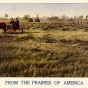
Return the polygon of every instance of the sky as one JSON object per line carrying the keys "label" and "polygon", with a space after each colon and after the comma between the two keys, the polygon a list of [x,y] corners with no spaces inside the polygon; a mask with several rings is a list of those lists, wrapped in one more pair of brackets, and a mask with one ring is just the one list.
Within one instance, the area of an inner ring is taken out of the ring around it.
{"label": "sky", "polygon": [[50,16],[51,18],[52,14],[54,16],[60,16],[64,15],[72,17],[76,15],[77,16],[81,15],[85,16],[88,15],[88,3],[0,3],[0,17],[4,17],[5,12],[6,13],[10,16],[8,17],[15,17],[20,16],[18,17],[23,17],[23,16],[28,14],[30,17],[36,17],[36,16],[38,13],[39,17],[46,16]]}

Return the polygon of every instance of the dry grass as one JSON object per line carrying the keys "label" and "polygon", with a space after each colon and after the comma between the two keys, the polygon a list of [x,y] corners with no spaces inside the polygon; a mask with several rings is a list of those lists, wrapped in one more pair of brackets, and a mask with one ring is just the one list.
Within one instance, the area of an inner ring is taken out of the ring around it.
{"label": "dry grass", "polygon": [[[85,30],[83,29],[79,29],[75,31],[72,30],[66,31],[61,30],[57,23],[31,23],[29,24],[27,24],[27,26],[29,25],[29,29],[25,28],[25,32],[23,33],[17,31],[17,33],[12,33],[2,34],[2,30],[0,30],[0,70],[1,73],[0,74],[1,77],[36,77],[88,77],[88,37],[88,33],[83,31]],[[47,30],[43,30],[46,26]],[[65,23],[64,27],[66,25]],[[26,24],[24,24],[25,25],[26,27]]]}

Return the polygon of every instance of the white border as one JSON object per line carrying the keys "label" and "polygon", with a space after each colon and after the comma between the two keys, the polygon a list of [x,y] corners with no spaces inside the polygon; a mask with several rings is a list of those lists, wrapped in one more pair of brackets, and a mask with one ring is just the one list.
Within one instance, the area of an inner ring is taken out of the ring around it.
{"label": "white border", "polygon": [[88,0],[0,0],[0,3],[88,3]]}
{"label": "white border", "polygon": [[[11,86],[7,85],[9,86],[4,85],[4,82],[7,80],[16,80],[20,81],[22,78],[19,78],[15,77],[11,78],[1,77],[0,80],[0,87],[3,88],[16,88],[14,87],[19,88],[38,88],[36,87],[41,88],[50,88],[48,87],[56,88],[60,88],[58,87],[65,88],[75,88],[73,87],[78,88],[88,88],[88,83],[87,85],[88,79],[88,78],[80,78],[82,79],[78,78],[75,78],[75,80],[82,80],[84,82],[84,86],[73,86],[75,85],[71,86],[63,86],[62,84],[58,86],[52,85],[54,86],[31,86],[33,85],[27,86],[20,85],[16,86]],[[0,3],[88,3],[88,1],[86,0],[0,0]],[[42,80],[47,80],[51,80],[51,78],[53,82],[53,80],[57,80],[57,79],[61,81],[71,79],[69,80],[74,80],[74,78],[69,77],[71,78],[59,78],[61,77],[53,79],[52,77],[50,78],[42,78]],[[28,80],[29,79],[33,80],[34,78],[27,77],[22,79],[24,80]],[[37,80],[41,80],[40,78],[35,78],[36,81]]]}
{"label": "white border", "polygon": [[[23,77],[18,78],[14,77],[16,78],[10,78],[6,77],[4,78],[0,78],[0,88],[88,88],[88,82],[87,84],[88,80],[87,78],[65,78],[67,77],[63,78],[58,77],[56,78],[57,77],[53,78],[55,77],[49,78],[51,77],[48,78],[44,77],[46,78],[42,77],[44,78],[36,77],[32,77],[34,78],[30,77],[29,78],[27,77],[23,78]],[[38,84],[34,85],[36,84],[32,84],[32,81],[51,81],[52,84],[50,85],[45,85],[43,84],[44,85]],[[65,80],[66,81],[77,81],[78,83],[79,84],[82,82],[83,82],[83,86],[81,83],[81,85],[64,85]],[[13,85],[15,84],[11,85],[13,84],[9,84],[9,86],[7,81],[18,81],[18,85]],[[24,85],[20,82],[23,81],[30,81],[30,84],[28,85],[24,84]],[[60,83],[55,85],[55,83],[54,85],[55,81],[60,81]],[[6,82],[6,86],[5,84]]]}

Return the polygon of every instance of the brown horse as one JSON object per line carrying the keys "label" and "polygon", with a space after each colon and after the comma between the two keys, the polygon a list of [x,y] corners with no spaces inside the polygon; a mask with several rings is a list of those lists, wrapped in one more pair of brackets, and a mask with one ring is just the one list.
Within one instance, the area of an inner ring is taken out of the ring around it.
{"label": "brown horse", "polygon": [[23,26],[17,27],[19,26],[15,25],[14,24],[13,29],[16,33],[16,29],[17,30],[21,29],[23,33]]}
{"label": "brown horse", "polygon": [[6,33],[6,27],[7,27],[5,22],[1,22],[3,23],[0,23],[0,29],[3,29],[4,33]]}

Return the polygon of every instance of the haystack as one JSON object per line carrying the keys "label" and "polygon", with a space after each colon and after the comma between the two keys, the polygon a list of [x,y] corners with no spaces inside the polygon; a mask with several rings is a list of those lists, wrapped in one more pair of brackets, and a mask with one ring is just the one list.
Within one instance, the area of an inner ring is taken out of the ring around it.
{"label": "haystack", "polygon": [[28,22],[33,22],[33,20],[34,19],[30,18],[29,17]]}

